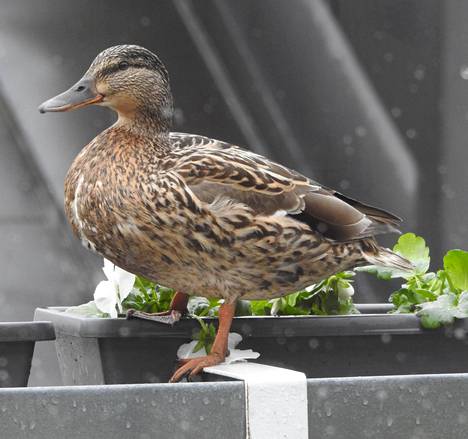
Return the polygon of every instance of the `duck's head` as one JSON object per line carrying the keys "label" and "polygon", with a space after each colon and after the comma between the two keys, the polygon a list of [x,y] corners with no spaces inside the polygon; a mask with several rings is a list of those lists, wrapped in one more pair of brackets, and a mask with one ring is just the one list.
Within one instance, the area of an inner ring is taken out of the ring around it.
{"label": "duck's head", "polygon": [[170,91],[168,74],[164,65],[154,53],[142,47],[135,45],[120,45],[106,49],[96,57],[82,78],[68,90],[42,103],[39,107],[40,113],[69,111],[94,104],[109,107],[117,112],[120,120],[129,122],[142,117],[152,119],[163,124],[168,124],[172,114],[172,96]]}

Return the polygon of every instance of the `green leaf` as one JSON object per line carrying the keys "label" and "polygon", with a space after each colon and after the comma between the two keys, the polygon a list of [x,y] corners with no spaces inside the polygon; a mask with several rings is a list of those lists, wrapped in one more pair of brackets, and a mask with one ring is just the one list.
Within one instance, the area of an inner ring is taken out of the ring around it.
{"label": "green leaf", "polygon": [[399,237],[397,244],[393,247],[393,251],[409,260],[415,267],[415,272],[418,274],[423,274],[428,270],[430,263],[429,249],[426,245],[425,241],[421,236],[417,236],[413,233],[407,233]]}
{"label": "green leaf", "polygon": [[422,325],[426,328],[434,329],[439,327],[442,325],[452,323],[457,314],[456,298],[455,294],[450,293],[448,294],[444,294],[438,297],[436,301],[422,303],[418,305],[419,310],[417,314],[421,319]]}
{"label": "green leaf", "polygon": [[398,270],[388,267],[379,266],[373,265],[367,265],[369,266],[356,267],[354,271],[361,272],[365,272],[374,275],[381,280],[389,280],[395,277],[401,277],[401,271],[396,271]]}
{"label": "green leaf", "polygon": [[252,315],[252,309],[251,304],[249,301],[245,300],[238,300],[236,304],[235,315],[236,316],[248,316]]}
{"label": "green leaf", "polygon": [[468,290],[468,252],[461,250],[450,250],[444,257],[444,268],[447,275],[452,286],[459,290]]}

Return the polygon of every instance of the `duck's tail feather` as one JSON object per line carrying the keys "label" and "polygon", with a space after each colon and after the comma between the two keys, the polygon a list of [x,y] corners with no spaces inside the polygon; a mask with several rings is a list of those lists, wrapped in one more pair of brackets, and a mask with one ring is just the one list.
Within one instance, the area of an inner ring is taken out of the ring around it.
{"label": "duck's tail feather", "polygon": [[381,247],[372,239],[362,240],[363,256],[366,262],[374,265],[393,268],[404,271],[413,271],[414,267],[410,261],[387,248]]}

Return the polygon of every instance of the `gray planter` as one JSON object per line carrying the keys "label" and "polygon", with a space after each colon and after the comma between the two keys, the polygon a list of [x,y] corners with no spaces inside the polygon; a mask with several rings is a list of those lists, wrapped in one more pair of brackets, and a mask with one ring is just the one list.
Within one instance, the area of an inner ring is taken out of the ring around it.
{"label": "gray planter", "polygon": [[[419,319],[413,315],[397,315],[385,314],[391,307],[383,304],[358,306],[363,314],[346,316],[256,317],[236,317],[231,330],[244,336],[241,348],[251,348],[261,353],[260,361],[264,364],[285,367],[301,371],[311,378],[468,372],[468,342],[465,336],[468,326],[461,320],[453,327],[442,330],[425,330],[420,327]],[[63,380],[65,385],[82,384],[104,384],[166,382],[176,366],[176,353],[178,346],[190,340],[192,333],[200,328],[194,319],[184,319],[173,327],[141,320],[109,319],[86,318],[64,313],[62,308],[39,309],[35,313],[35,319],[53,321],[57,335],[56,346]]]}
{"label": "gray planter", "polygon": [[50,322],[40,321],[33,322],[0,322],[0,388],[9,387],[22,387],[27,386],[31,365],[35,342],[47,340],[55,340],[55,335],[53,326]]}

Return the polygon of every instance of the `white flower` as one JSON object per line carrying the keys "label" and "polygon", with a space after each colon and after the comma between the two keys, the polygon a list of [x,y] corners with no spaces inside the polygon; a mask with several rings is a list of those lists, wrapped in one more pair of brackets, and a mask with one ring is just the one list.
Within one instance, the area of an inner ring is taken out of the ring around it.
{"label": "white flower", "polygon": [[354,289],[352,285],[347,281],[345,280],[339,279],[337,284],[338,296],[341,301],[346,301],[351,298],[354,294]]}
{"label": "white flower", "polygon": [[104,265],[103,270],[108,280],[100,282],[97,286],[94,293],[94,300],[96,305],[99,310],[110,315],[111,318],[117,318],[118,312],[122,312],[122,302],[132,290],[136,276],[118,267],[106,259],[104,259]]}
{"label": "white flower", "polygon": [[[261,354],[250,349],[245,350],[235,349],[235,348],[242,340],[242,336],[237,333],[229,333],[228,340],[228,344],[229,356],[227,356],[222,364],[229,364],[250,359],[257,359]],[[208,355],[204,347],[195,353],[193,351],[198,341],[194,340],[194,341],[182,345],[178,348],[177,355],[179,359],[195,358]]]}

